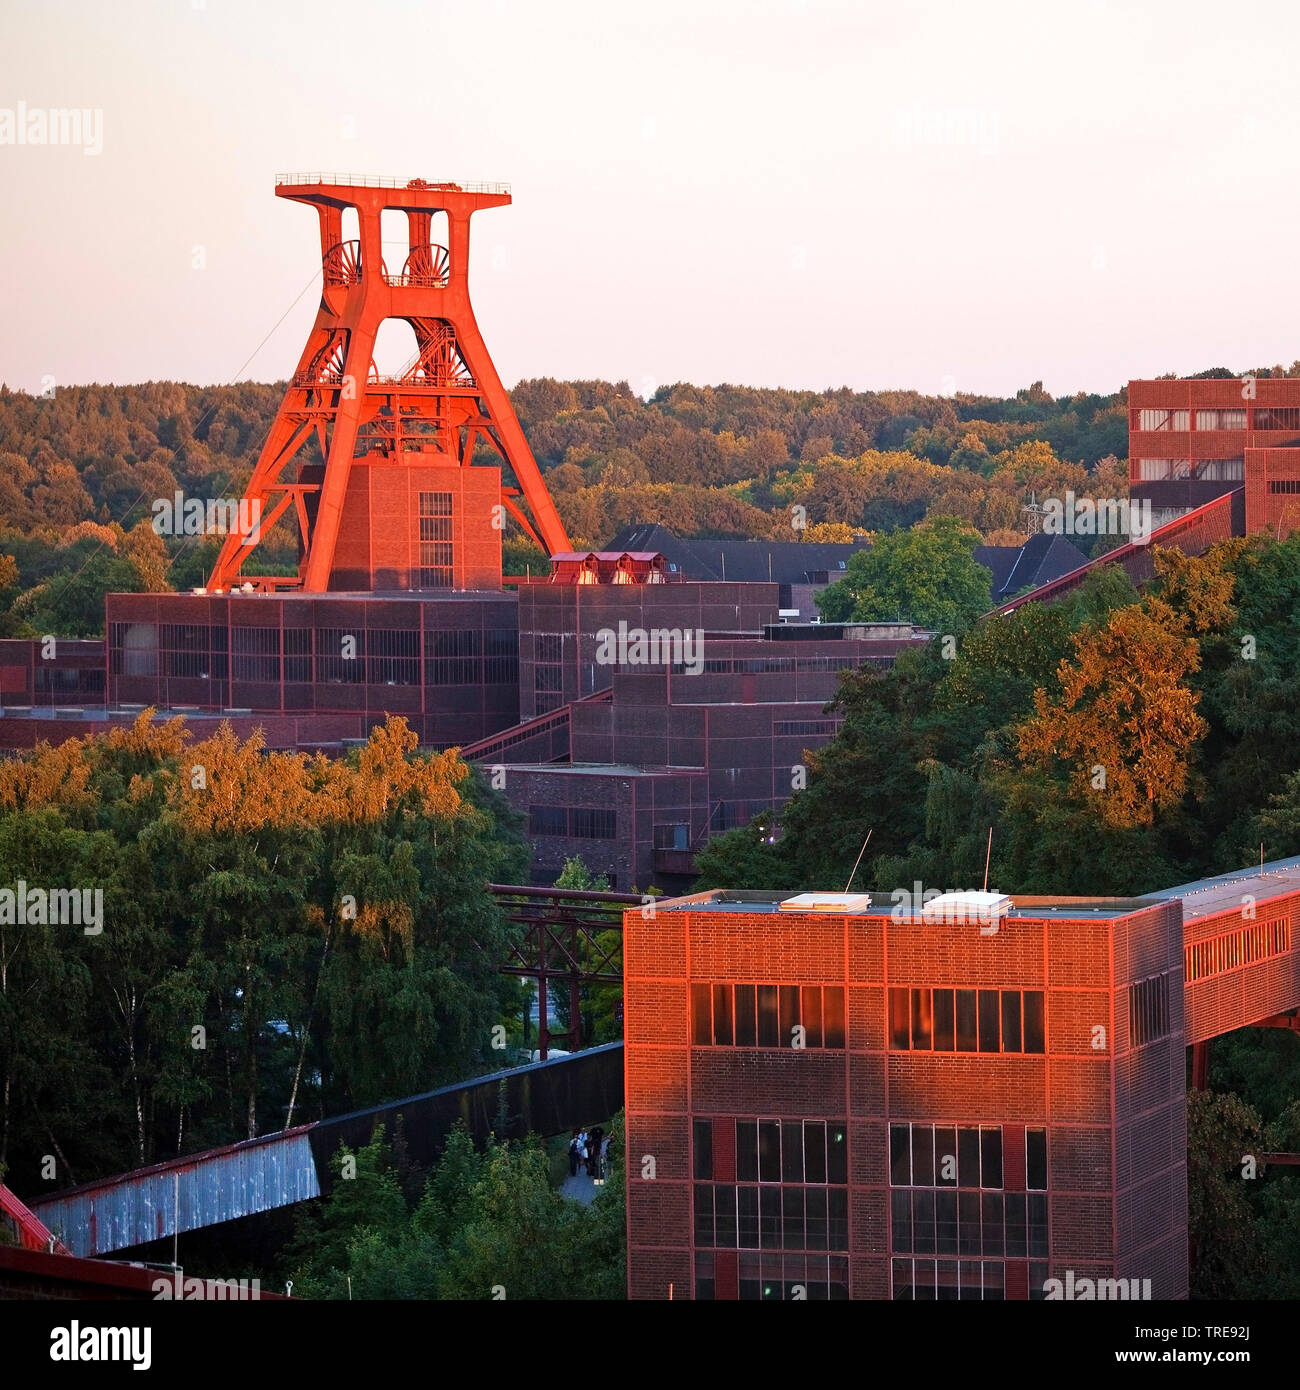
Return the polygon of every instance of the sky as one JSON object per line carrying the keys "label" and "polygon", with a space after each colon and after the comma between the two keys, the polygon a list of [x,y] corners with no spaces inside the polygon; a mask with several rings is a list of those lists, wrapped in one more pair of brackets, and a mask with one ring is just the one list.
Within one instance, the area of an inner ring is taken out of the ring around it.
{"label": "sky", "polygon": [[[89,382],[278,380],[291,373],[315,313],[319,252],[313,211],[273,196],[277,172],[306,170],[511,183],[514,204],[475,217],[470,277],[477,318],[502,378],[625,379],[642,396],[672,382],[1008,394],[1039,379],[1055,394],[1115,390],[1129,379],[1222,366],[1243,370],[1298,358],[1296,260],[1299,10],[1290,0],[1258,0],[1237,11],[1196,0],[1139,3],[900,0],[627,0],[304,3],[299,0],[0,0],[0,382],[26,390]],[[22,111],[85,110],[79,144],[14,143]]]}

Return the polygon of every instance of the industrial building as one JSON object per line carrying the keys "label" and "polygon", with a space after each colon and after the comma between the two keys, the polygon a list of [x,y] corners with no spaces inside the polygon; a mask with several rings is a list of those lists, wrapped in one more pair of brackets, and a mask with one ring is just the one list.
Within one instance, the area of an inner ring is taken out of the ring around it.
{"label": "industrial building", "polygon": [[1082,899],[960,894],[902,906],[894,893],[799,895],[717,890],[625,912],[624,945],[629,1297],[645,1299],[1042,1299],[1050,1281],[1134,1280],[1156,1300],[1187,1297],[1186,1048],[1202,1063],[1208,1039],[1243,1026],[1292,1026],[1300,997],[1300,860],[1288,860],[1131,899]]}

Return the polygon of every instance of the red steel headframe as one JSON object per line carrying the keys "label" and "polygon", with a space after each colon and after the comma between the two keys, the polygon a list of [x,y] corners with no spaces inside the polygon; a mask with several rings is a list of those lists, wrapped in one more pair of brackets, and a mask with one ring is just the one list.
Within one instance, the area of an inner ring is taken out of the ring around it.
{"label": "red steel headframe", "polygon": [[[276,195],[314,206],[319,216],[324,289],[316,320],[247,487],[239,524],[256,517],[257,537],[228,534],[209,580],[209,589],[226,590],[241,582],[241,568],[260,539],[291,506],[299,526],[302,548],[298,579],[254,580],[255,586],[327,591],[349,478],[359,444],[401,450],[405,438],[430,443],[462,466],[469,466],[479,439],[493,446],[513,474],[532,519],[522,513],[513,488],[503,490],[502,502],[548,554],[570,550],[570,543],[475,321],[468,290],[469,220],[475,211],[511,203],[506,186],[351,179],[332,175],[297,174],[278,177]],[[397,376],[380,378],[372,355],[380,325],[388,318],[403,318],[413,329],[418,347],[414,360]],[[407,215],[408,253],[399,273],[391,272],[382,255],[381,214],[391,208]],[[325,463],[322,480],[304,479],[302,452],[314,440]],[[357,211],[360,241],[343,241],[342,214],[349,206]],[[433,217],[446,213],[449,246],[432,243]]]}

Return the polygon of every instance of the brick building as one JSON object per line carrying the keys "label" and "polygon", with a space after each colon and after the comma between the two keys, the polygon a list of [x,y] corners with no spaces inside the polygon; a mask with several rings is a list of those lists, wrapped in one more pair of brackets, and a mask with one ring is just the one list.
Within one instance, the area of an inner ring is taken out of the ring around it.
{"label": "brick building", "polygon": [[1152,1299],[1187,1297],[1186,1048],[1201,1070],[1210,1038],[1247,1026],[1292,1026],[1300,998],[1300,859],[1290,859],[1125,900],[1016,897],[1003,917],[964,922],[910,907],[896,894],[828,895],[831,910],[813,910],[771,893],[717,890],[626,913],[624,943],[629,1296],[699,1298],[1038,1299],[1048,1279],[1150,1279]]}

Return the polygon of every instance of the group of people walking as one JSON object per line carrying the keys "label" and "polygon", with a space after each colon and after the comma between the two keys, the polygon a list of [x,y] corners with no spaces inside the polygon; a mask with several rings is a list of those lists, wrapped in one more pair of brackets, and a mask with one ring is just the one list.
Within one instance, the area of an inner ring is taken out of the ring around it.
{"label": "group of people walking", "polygon": [[611,1138],[605,1134],[599,1125],[589,1130],[585,1128],[573,1132],[569,1147],[569,1172],[571,1177],[577,1175],[580,1165],[585,1166],[586,1174],[594,1179],[604,1179],[607,1173]]}

